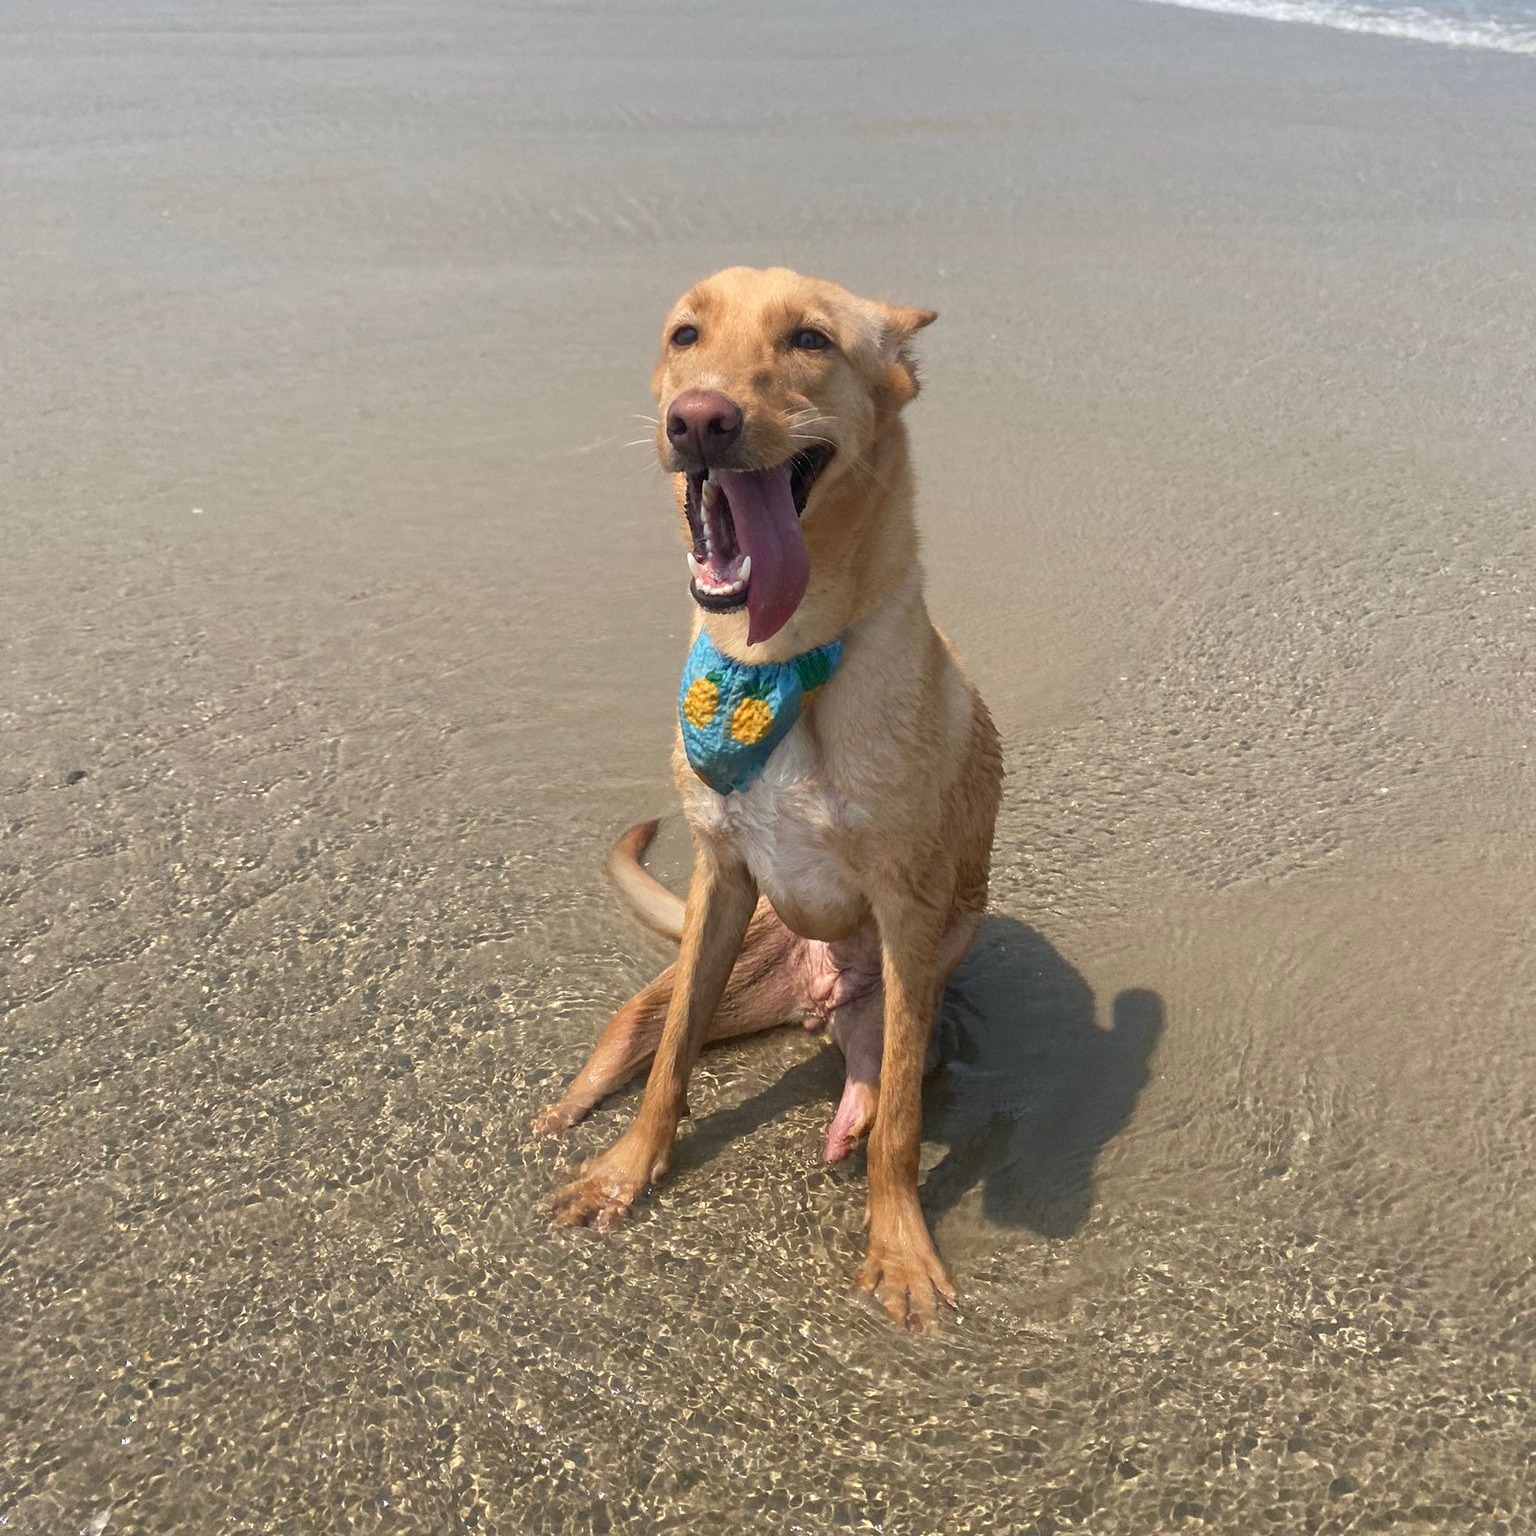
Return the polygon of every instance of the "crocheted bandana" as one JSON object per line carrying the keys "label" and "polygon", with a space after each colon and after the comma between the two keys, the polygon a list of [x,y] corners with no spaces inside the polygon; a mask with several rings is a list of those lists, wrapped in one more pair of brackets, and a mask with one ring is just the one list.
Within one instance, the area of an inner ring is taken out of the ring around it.
{"label": "crocheted bandana", "polygon": [[804,700],[833,677],[842,657],[842,638],[780,663],[746,664],[723,655],[702,629],[685,662],[679,689],[679,716],[684,747],[691,766],[701,779],[722,795],[747,788],[762,772],[770,756],[798,719]]}

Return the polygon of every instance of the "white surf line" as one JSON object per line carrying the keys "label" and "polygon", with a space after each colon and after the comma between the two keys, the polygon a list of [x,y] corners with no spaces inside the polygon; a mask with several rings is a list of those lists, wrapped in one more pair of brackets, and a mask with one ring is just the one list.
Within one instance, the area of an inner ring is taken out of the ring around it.
{"label": "white surf line", "polygon": [[1493,21],[1476,21],[1445,16],[1420,8],[1391,13],[1363,10],[1322,0],[1144,0],[1149,3],[1271,21],[1303,24],[1343,31],[1417,41],[1453,47],[1496,51],[1536,57],[1536,27]]}

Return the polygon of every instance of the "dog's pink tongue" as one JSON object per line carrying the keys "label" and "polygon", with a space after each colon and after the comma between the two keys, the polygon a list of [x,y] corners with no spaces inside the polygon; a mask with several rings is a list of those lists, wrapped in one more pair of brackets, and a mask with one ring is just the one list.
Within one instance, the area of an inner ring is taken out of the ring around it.
{"label": "dog's pink tongue", "polygon": [[798,607],[808,584],[810,565],[808,552],[794,504],[788,466],[752,472],[715,470],[730,507],[738,547],[752,560],[747,593],[748,643],[764,641],[779,631]]}

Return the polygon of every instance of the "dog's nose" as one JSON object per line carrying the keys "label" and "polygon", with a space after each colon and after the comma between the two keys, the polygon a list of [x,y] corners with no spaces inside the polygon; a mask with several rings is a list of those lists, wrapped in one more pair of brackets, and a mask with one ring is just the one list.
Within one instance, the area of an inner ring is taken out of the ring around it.
{"label": "dog's nose", "polygon": [[667,437],[673,448],[690,461],[702,465],[712,464],[719,453],[731,447],[741,434],[743,423],[742,409],[722,393],[713,391],[691,390],[679,394],[673,401],[667,413]]}

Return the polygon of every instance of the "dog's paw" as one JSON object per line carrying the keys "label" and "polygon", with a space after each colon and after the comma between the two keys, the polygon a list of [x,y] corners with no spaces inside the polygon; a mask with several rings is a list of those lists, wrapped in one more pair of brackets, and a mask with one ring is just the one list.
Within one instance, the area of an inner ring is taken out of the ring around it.
{"label": "dog's paw", "polygon": [[591,1226],[600,1231],[611,1231],[624,1220],[634,1202],[644,1192],[644,1186],[631,1187],[619,1186],[607,1181],[599,1181],[583,1176],[576,1179],[555,1194],[551,1202],[551,1213],[556,1223],[563,1226]]}
{"label": "dog's paw", "polygon": [[872,1296],[882,1306],[896,1326],[928,1334],[936,1330],[942,1305],[953,1309],[958,1306],[958,1291],[936,1250],[928,1244],[925,1251],[872,1242],[858,1277],[855,1289]]}
{"label": "dog's paw", "polygon": [[556,1223],[565,1226],[591,1226],[601,1231],[612,1230],[624,1220],[633,1204],[646,1190],[644,1181],[614,1178],[605,1174],[588,1172],[585,1167],[577,1178],[554,1195],[551,1202],[551,1213]]}
{"label": "dog's paw", "polygon": [[555,1194],[551,1202],[551,1213],[557,1224],[567,1226],[591,1226],[604,1231],[610,1230],[622,1222],[632,1206],[665,1170],[665,1159],[660,1156],[639,1156],[622,1138],[612,1148],[582,1165],[575,1179]]}
{"label": "dog's paw", "polygon": [[547,1106],[536,1114],[530,1123],[534,1133],[551,1135],[563,1133],[583,1118],[586,1111],[578,1106],[573,1106],[562,1100]]}

